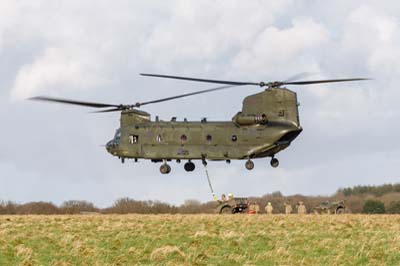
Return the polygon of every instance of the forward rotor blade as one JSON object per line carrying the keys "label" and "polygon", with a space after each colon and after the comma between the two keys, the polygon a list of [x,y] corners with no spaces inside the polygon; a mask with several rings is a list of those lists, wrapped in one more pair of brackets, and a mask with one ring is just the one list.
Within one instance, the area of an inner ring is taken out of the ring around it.
{"label": "forward rotor blade", "polygon": [[343,82],[354,81],[367,80],[371,80],[368,78],[352,78],[350,79],[338,79],[322,80],[304,81],[286,82],[282,82],[281,85],[306,85],[311,84],[326,83]]}
{"label": "forward rotor blade", "polygon": [[227,85],[229,86],[224,86],[208,89],[194,92],[190,93],[183,94],[175,96],[173,96],[156,100],[139,103],[136,104],[137,107],[144,105],[162,102],[176,99],[190,96],[200,94],[226,89],[238,86],[243,86],[241,85]]}
{"label": "forward rotor blade", "polygon": [[260,83],[248,82],[225,81],[223,80],[205,79],[186,77],[178,76],[162,75],[156,74],[152,74],[140,73],[140,75],[144,76],[155,77],[164,78],[175,79],[192,81],[221,84],[232,85],[240,86],[241,85],[260,85]]}
{"label": "forward rotor blade", "polygon": [[49,97],[41,96],[37,96],[39,97],[33,97],[28,99],[33,100],[44,101],[53,102],[67,104],[77,105],[91,107],[97,108],[114,107],[120,107],[121,105],[112,104],[108,104],[91,102],[78,101],[74,100],[65,99]]}
{"label": "forward rotor blade", "polygon": [[97,111],[91,112],[94,113],[103,113],[112,112],[121,111],[125,108],[119,107],[117,108],[108,109]]}

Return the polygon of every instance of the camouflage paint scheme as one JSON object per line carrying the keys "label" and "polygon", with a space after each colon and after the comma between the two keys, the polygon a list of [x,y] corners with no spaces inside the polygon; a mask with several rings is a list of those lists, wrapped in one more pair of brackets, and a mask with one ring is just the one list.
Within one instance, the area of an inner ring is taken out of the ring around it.
{"label": "camouflage paint scheme", "polygon": [[176,159],[197,159],[218,160],[245,159],[267,157],[272,157],[280,151],[288,147],[291,143],[302,131],[299,120],[298,105],[296,93],[285,88],[269,88],[262,92],[244,98],[242,111],[236,114],[231,121],[213,122],[203,121],[199,122],[177,121],[151,121],[148,113],[137,109],[125,110],[121,112],[120,126],[114,138],[106,144],[106,148],[109,153],[120,158],[149,159],[155,162]]}

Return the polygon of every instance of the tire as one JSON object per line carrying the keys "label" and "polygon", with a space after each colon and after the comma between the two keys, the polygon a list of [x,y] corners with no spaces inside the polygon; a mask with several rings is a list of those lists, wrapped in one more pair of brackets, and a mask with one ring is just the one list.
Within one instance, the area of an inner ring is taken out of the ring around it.
{"label": "tire", "polygon": [[279,160],[275,158],[273,158],[272,160],[271,158],[270,164],[273,168],[277,168],[279,165]]}
{"label": "tire", "polygon": [[162,164],[160,167],[160,171],[162,174],[166,174],[170,173],[171,169],[171,167],[167,164]]}
{"label": "tire", "polygon": [[171,171],[171,166],[169,165],[167,165],[167,173],[168,175]]}
{"label": "tire", "polygon": [[221,208],[220,213],[221,214],[232,214],[232,208],[229,206],[223,206],[225,207]]}
{"label": "tire", "polygon": [[188,162],[184,164],[184,167],[185,171],[190,172],[194,171],[195,169],[195,164],[192,162]]}
{"label": "tire", "polygon": [[342,207],[338,207],[340,208],[337,208],[335,213],[338,214],[344,214],[345,213],[345,209]]}
{"label": "tire", "polygon": [[245,166],[247,170],[252,170],[254,167],[254,162],[250,160],[248,160],[247,162],[246,160]]}

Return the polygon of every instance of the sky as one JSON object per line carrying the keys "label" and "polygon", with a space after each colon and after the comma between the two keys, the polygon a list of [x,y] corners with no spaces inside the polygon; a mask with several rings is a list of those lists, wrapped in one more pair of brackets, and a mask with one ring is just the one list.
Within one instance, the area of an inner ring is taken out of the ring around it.
{"label": "sky", "polygon": [[[156,73],[241,81],[265,81],[284,80],[299,73],[311,73],[311,79],[365,77],[374,79],[369,81],[289,87],[298,93],[300,117],[303,131],[290,147],[277,155],[281,165],[277,169],[271,168],[268,159],[256,159],[254,171],[244,169],[244,161],[235,161],[228,165],[223,162],[209,162],[208,169],[216,194],[232,192],[236,196],[259,196],[276,191],[286,194],[329,195],[341,187],[399,182],[400,148],[400,110],[399,106],[400,92],[400,3],[396,1],[305,1],[297,0],[265,1],[173,0],[169,1],[43,0],[0,0],[0,119],[1,123],[0,154],[0,200],[11,200],[21,203],[31,201],[50,201],[59,204],[67,200],[87,200],[100,207],[110,206],[117,198],[128,197],[141,200],[159,200],[180,205],[185,199],[212,200],[204,170],[199,162],[194,173],[185,172],[182,164],[171,163],[172,171],[170,175],[160,175],[159,165],[143,160],[123,164],[105,151],[104,144],[111,139],[119,125],[119,113],[91,114],[88,108],[27,101],[29,97],[41,95],[111,103],[135,103],[214,87],[208,84],[140,77],[139,73]],[[198,121],[205,116],[212,121],[230,120],[241,108],[243,97],[261,91],[258,87],[247,86],[146,106],[142,109],[167,121],[173,116]]]}

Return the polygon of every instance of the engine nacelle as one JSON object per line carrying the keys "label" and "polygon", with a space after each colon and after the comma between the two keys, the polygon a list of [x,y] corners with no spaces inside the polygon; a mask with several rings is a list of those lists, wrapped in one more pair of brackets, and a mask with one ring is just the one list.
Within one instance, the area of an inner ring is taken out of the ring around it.
{"label": "engine nacelle", "polygon": [[266,124],[268,121],[267,117],[265,114],[249,115],[244,115],[240,112],[234,116],[232,120],[235,124],[243,126],[247,126],[259,124]]}

